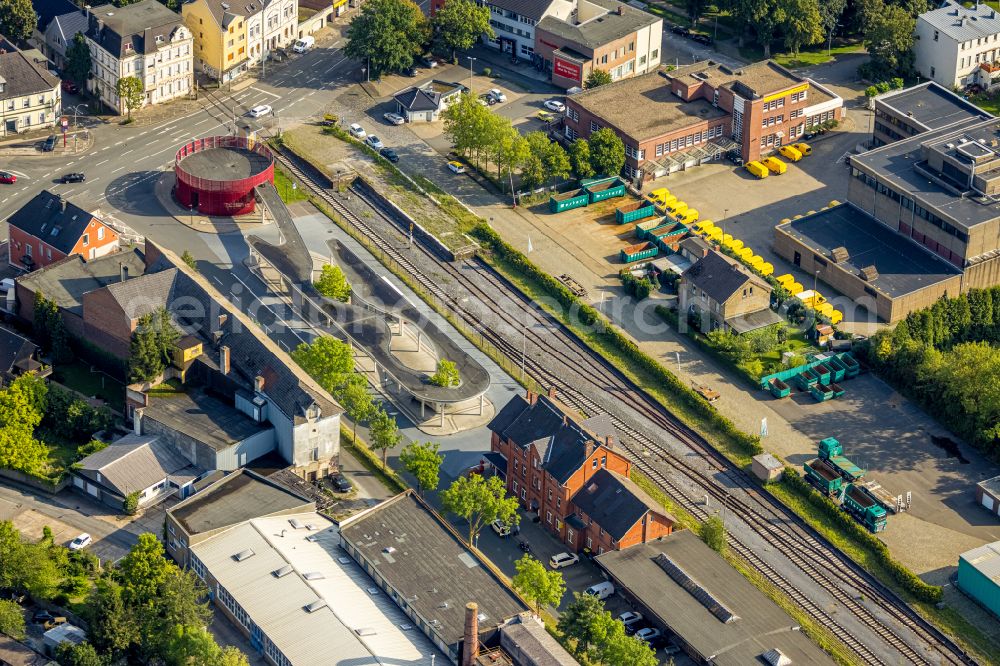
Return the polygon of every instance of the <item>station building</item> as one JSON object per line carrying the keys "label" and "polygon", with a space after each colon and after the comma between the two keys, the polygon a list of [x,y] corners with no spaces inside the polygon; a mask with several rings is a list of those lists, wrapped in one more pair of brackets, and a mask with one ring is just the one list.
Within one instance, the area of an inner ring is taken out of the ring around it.
{"label": "station building", "polygon": [[625,175],[637,181],[654,178],[719,158],[729,151],[737,151],[744,161],[755,160],[778,149],[781,145],[801,140],[808,128],[827,122],[842,120],[845,112],[842,98],[813,81],[799,76],[771,61],[760,61],[735,70],[709,60],[671,70],[661,67],[647,74],[584,91],[567,98],[563,132],[566,140],[585,139],[601,128],[609,127],[624,141],[626,153]]}

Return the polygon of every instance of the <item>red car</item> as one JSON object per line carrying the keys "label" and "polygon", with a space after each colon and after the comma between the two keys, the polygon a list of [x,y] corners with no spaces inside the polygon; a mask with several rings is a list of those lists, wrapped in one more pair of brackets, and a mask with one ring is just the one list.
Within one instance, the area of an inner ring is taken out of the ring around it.
{"label": "red car", "polygon": [[62,88],[64,92],[71,94],[76,94],[79,92],[79,88],[75,82],[68,80],[62,80]]}
{"label": "red car", "polygon": [[16,183],[17,177],[13,174],[6,172],[0,171],[0,183],[11,184]]}

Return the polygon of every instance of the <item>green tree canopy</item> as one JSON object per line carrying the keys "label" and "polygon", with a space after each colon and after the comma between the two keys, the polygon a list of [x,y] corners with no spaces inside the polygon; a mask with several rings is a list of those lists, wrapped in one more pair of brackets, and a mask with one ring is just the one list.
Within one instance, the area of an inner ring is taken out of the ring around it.
{"label": "green tree canopy", "polygon": [[26,636],[25,625],[24,611],[18,603],[14,601],[4,599],[0,599],[0,632],[18,640],[22,639]]}
{"label": "green tree canopy", "polygon": [[66,48],[66,61],[65,70],[69,77],[81,87],[84,87],[91,71],[93,62],[89,44],[83,34],[78,32]]}
{"label": "green tree canopy", "polygon": [[382,73],[400,71],[412,65],[416,56],[422,53],[429,36],[429,28],[426,18],[418,5],[408,0],[367,0],[363,5],[360,13],[350,23],[347,32],[348,41],[344,51],[347,56],[355,60],[370,62],[371,78],[378,78]]}
{"label": "green tree canopy", "polygon": [[348,417],[351,421],[353,430],[352,439],[357,442],[356,434],[357,426],[360,422],[365,422],[372,418],[376,411],[377,405],[368,390],[366,383],[360,382],[349,382],[336,396],[346,411]]}
{"label": "green tree canopy", "polygon": [[322,266],[320,278],[314,282],[314,286],[320,295],[343,302],[347,302],[350,298],[352,289],[345,276],[343,271],[338,265],[326,264]]}
{"label": "green tree canopy", "polygon": [[701,525],[701,536],[703,540],[709,547],[718,552],[723,552],[726,548],[727,543],[726,538],[727,533],[725,525],[721,517],[717,515],[712,515]]}
{"label": "green tree canopy", "polygon": [[115,579],[122,587],[123,599],[127,605],[135,607],[150,606],[156,603],[169,572],[171,564],[165,559],[162,543],[152,533],[142,533],[137,542],[119,563],[114,572]]}
{"label": "green tree canopy", "polygon": [[170,314],[163,306],[155,311],[140,317],[130,343],[129,376],[132,381],[149,381],[162,374],[171,361],[180,333],[172,321]]}
{"label": "green tree canopy", "polygon": [[382,463],[386,468],[387,451],[399,444],[402,439],[402,435],[399,431],[395,418],[388,414],[380,404],[373,412],[369,419],[370,448],[381,451]]}
{"label": "green tree canopy", "polygon": [[584,88],[589,89],[612,83],[613,80],[611,75],[608,71],[594,68],[584,81]]}
{"label": "green tree canopy", "polygon": [[841,18],[847,5],[847,0],[825,0],[819,3],[820,25],[827,39],[828,45],[828,52],[832,47],[832,39]]}
{"label": "green tree canopy", "polygon": [[784,14],[786,18],[782,27],[785,45],[792,53],[797,55],[801,47],[818,43],[822,40],[824,35],[818,0],[782,0],[784,5]]}
{"label": "green tree canopy", "polygon": [[107,660],[88,642],[77,644],[67,641],[59,645],[56,651],[56,656],[62,666],[105,666]]}
{"label": "green tree canopy", "polygon": [[446,359],[440,359],[437,364],[436,372],[430,376],[429,380],[431,384],[443,387],[455,387],[459,385],[461,380],[458,369],[455,363]]}
{"label": "green tree canopy", "polygon": [[402,449],[400,456],[400,461],[406,470],[416,478],[418,485],[418,491],[422,494],[427,491],[435,491],[439,484],[439,470],[444,458],[439,452],[439,444],[429,442],[425,443],[413,442]]}
{"label": "green tree canopy", "polygon": [[490,24],[490,11],[488,6],[481,6],[469,0],[449,0],[437,12],[432,20],[435,41],[443,48],[451,51],[453,61],[457,50],[468,50],[476,44],[481,36],[493,39],[495,35]]}
{"label": "green tree canopy", "polygon": [[899,5],[887,3],[883,0],[864,0],[862,7],[862,24],[863,42],[872,60],[873,69],[884,73],[886,78],[909,69],[912,64],[912,51],[915,27],[915,16]]}
{"label": "green tree canopy", "polygon": [[446,510],[466,520],[469,526],[469,544],[474,545],[479,534],[484,526],[498,520],[512,526],[519,523],[520,517],[517,512],[518,502],[516,497],[508,497],[504,481],[495,475],[486,479],[480,474],[458,477],[449,487],[439,494]]}
{"label": "green tree canopy", "polygon": [[595,173],[591,164],[590,149],[589,143],[584,139],[578,137],[571,145],[569,155],[573,171],[577,178],[583,179],[592,177]]}
{"label": "green tree canopy", "polygon": [[623,623],[618,621],[606,610],[602,601],[591,595],[575,593],[574,599],[560,615],[558,627],[567,637],[573,640],[574,652],[581,657],[585,657],[591,662],[604,664],[608,666],[657,666],[658,662],[654,651],[643,641],[633,636],[626,636]]}
{"label": "green tree canopy", "polygon": [[540,614],[543,605],[558,606],[566,590],[566,586],[561,572],[557,570],[549,570],[538,560],[526,553],[515,563],[516,573],[512,580],[512,585],[521,595],[534,604],[536,614]]}
{"label": "green tree canopy", "polygon": [[16,41],[25,41],[31,36],[37,25],[37,16],[30,0],[0,0],[0,34]]}
{"label": "green tree canopy", "polygon": [[617,176],[621,171],[625,163],[625,147],[623,142],[611,128],[602,128],[591,134],[588,140],[589,144],[591,166],[597,175]]}
{"label": "green tree canopy", "polygon": [[312,343],[301,343],[291,354],[292,359],[299,365],[325,389],[332,394],[336,395],[349,381],[354,372],[354,364],[353,351],[349,344],[329,336],[321,336],[314,339]]}
{"label": "green tree canopy", "polygon": [[141,107],[145,98],[145,93],[142,79],[135,76],[126,76],[118,79],[115,89],[116,93],[122,101],[127,111],[127,119],[131,122],[131,115],[133,111]]}

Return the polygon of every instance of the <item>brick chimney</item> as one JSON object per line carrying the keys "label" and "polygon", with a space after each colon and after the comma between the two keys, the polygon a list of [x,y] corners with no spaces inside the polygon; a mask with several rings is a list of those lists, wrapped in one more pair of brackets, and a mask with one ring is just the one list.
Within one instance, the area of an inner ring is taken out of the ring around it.
{"label": "brick chimney", "polygon": [[557,391],[555,387],[550,387],[548,390],[548,397],[553,399],[557,397]]}
{"label": "brick chimney", "polygon": [[606,435],[605,440],[605,446],[610,449],[614,447],[614,439],[612,435]]}
{"label": "brick chimney", "polygon": [[120,262],[120,282],[125,282],[128,278],[128,271],[129,271],[128,267],[124,262]]}
{"label": "brick chimney", "polygon": [[220,370],[223,375],[228,375],[230,371],[230,348],[224,345],[220,347],[219,354],[219,364]]}
{"label": "brick chimney", "polygon": [[470,602],[466,604],[464,639],[461,666],[474,666],[479,654],[478,604],[474,602]]}
{"label": "brick chimney", "polygon": [[133,414],[133,431],[135,435],[142,435],[142,430],[141,423],[144,410],[143,408],[135,408]]}

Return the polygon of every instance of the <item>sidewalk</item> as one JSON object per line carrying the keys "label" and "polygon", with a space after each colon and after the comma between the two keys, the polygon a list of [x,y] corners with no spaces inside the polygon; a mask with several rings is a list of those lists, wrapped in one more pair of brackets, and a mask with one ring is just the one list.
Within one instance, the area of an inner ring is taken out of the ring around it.
{"label": "sidewalk", "polygon": [[519,64],[515,65],[510,62],[510,55],[480,44],[470,51],[459,56],[459,63],[467,65],[469,54],[476,59],[473,67],[481,72],[484,67],[490,67],[498,78],[514,81],[531,92],[558,94],[564,93],[563,89],[551,84],[547,72],[538,70],[526,60],[519,60]]}

